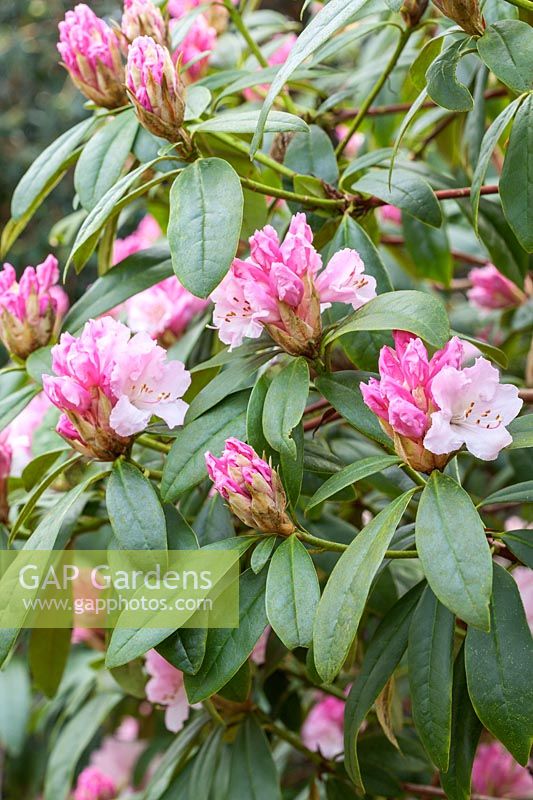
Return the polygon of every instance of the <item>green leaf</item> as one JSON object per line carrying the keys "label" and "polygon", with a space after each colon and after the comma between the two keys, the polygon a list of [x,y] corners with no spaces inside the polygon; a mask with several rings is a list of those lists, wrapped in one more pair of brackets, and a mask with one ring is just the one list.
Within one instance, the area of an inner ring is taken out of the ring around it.
{"label": "green leaf", "polygon": [[312,508],[319,504],[343,489],[369,476],[382,471],[400,463],[400,459],[395,456],[374,456],[362,459],[354,463],[349,465],[324,482],[322,486],[317,490],[308,503],[306,507],[306,513]]}
{"label": "green leaf", "polygon": [[75,773],[76,766],[84,751],[101,725],[108,717],[114,708],[123,697],[118,693],[104,693],[95,697],[79,708],[62,729],[56,741],[48,761],[44,789],[44,800],[66,800],[70,793]]}
{"label": "green leaf", "polygon": [[513,436],[513,441],[511,445],[509,445],[509,449],[517,449],[533,447],[533,413],[529,413],[515,419],[507,426],[508,432]]}
{"label": "green leaf", "polygon": [[491,628],[489,634],[469,627],[465,647],[465,661],[469,694],[477,715],[485,727],[502,742],[520,764],[527,766],[533,737],[533,686],[531,682],[533,671],[533,642],[516,582],[501,566],[495,564],[491,616]]}
{"label": "green leaf", "polygon": [[264,435],[262,421],[264,405],[269,386],[271,382],[271,378],[266,371],[256,382],[250,395],[247,411],[246,425],[247,441],[261,457],[270,455],[270,447]]}
{"label": "green leaf", "polygon": [[457,80],[456,74],[459,63],[464,53],[465,45],[468,40],[461,39],[455,41],[432,62],[426,73],[428,95],[439,105],[453,111],[462,112],[471,110],[473,106],[473,98],[468,88]]}
{"label": "green leaf", "polygon": [[309,389],[309,369],[306,361],[302,356],[290,361],[274,378],[267,392],[263,412],[263,429],[265,437],[274,450],[278,452],[286,451],[294,460],[297,454],[296,443],[290,434],[300,421],[306,406]]}
{"label": "green leaf", "polygon": [[451,739],[452,709],[453,657],[455,616],[439,602],[429,587],[427,587],[413,616],[409,637],[408,654],[408,667],[409,681],[412,703],[412,713],[417,732],[428,754],[435,765],[442,771],[448,770]]}
{"label": "green leaf", "polygon": [[116,538],[122,550],[167,550],[167,534],[165,516],[156,492],[149,480],[136,467],[120,459],[115,462],[107,485],[106,503],[110,521]]}
{"label": "green leaf", "polygon": [[[191,130],[198,133],[227,133],[244,134],[255,133],[260,115],[260,110],[246,109],[222,113],[196,125],[190,126]],[[307,131],[308,127],[306,122],[295,115],[280,111],[270,111],[265,126],[265,131],[270,133],[285,132],[295,133]]]}
{"label": "green leaf", "polygon": [[516,530],[510,531],[501,539],[509,549],[520,561],[531,569],[533,569],[533,532],[529,529],[524,530]]}
{"label": "green leaf", "polygon": [[172,265],[167,247],[158,246],[135,254],[122,261],[105,275],[97,279],[71,308],[63,321],[63,330],[77,332],[87,320],[97,317],[114,308],[133,296],[173,275]]}
{"label": "green leaf", "polygon": [[304,436],[303,421],[302,421],[292,430],[291,439],[296,447],[296,453],[293,455],[285,446],[280,453],[280,469],[282,482],[289,502],[290,508],[294,511],[298,503],[302,487],[304,466]]}
{"label": "green leaf", "polygon": [[519,483],[512,486],[501,489],[491,494],[480,502],[478,506],[484,506],[502,503],[533,503],[533,480]]}
{"label": "green leaf", "polygon": [[29,385],[17,390],[0,401],[0,431],[4,430],[24,409],[39,392],[40,388],[34,385]]}
{"label": "green leaf", "polygon": [[387,170],[377,169],[371,170],[353,183],[352,187],[353,191],[376,196],[385,203],[393,205],[431,226],[439,228],[442,223],[442,215],[439,203],[429,184],[422,178],[405,169],[397,168],[392,171],[390,186]]}
{"label": "green leaf", "polygon": [[368,378],[369,374],[356,371],[343,371],[315,378],[315,386],[334,408],[357,430],[387,448],[392,447],[392,442],[382,429],[376,416],[366,405],[363,400],[360,388],[360,383]]}
{"label": "green leaf", "polygon": [[507,277],[518,285],[523,287],[523,280],[529,268],[529,257],[518,242],[503,213],[500,202],[481,198],[479,206],[478,234],[483,244],[489,252],[491,262]]}
{"label": "green leaf", "polygon": [[413,260],[415,274],[419,277],[436,281],[448,286],[453,275],[454,266],[447,234],[445,227],[433,228],[409,215],[402,215],[402,226],[406,247]]}
{"label": "green leaf", "polygon": [[413,612],[419,600],[424,584],[420,583],[399,599],[387,613],[377,628],[368,646],[359,672],[352,686],[346,702],[344,720],[344,745],[346,770],[356,785],[363,789],[363,784],[357,754],[357,739],[362,723],[399,663],[407,647],[409,628]]}
{"label": "green leaf", "polygon": [[74,184],[82,206],[88,211],[92,210],[99,201],[120,177],[132,148],[139,127],[139,123],[134,110],[130,108],[113,119],[94,135],[84,147],[76,167],[74,178]]}
{"label": "green leaf", "polygon": [[31,711],[32,700],[31,689],[27,667],[22,659],[14,658],[9,663],[0,673],[0,745],[8,755],[16,758],[21,755],[28,733],[27,729]]}
{"label": "green leaf", "polygon": [[29,648],[29,666],[36,686],[49,698],[53,698],[59,687],[70,651],[72,631],[68,628],[50,629],[37,628],[32,630]]}
{"label": "green leaf", "polygon": [[63,447],[40,454],[31,460],[24,468],[22,472],[21,477],[24,488],[28,493],[35,486],[49,470],[61,455],[69,448],[65,441]]}
{"label": "green leaf", "polygon": [[210,798],[213,786],[217,778],[222,742],[223,728],[218,727],[209,734],[195,758],[194,758],[188,790],[191,798]]}
{"label": "green leaf", "polygon": [[121,689],[128,695],[135,698],[143,700],[146,696],[146,685],[148,677],[144,669],[144,659],[139,658],[131,661],[119,667],[110,670],[110,674]]}
{"label": "green leaf", "polygon": [[356,537],[342,554],[331,573],[320,601],[315,619],[313,639],[316,670],[325,682],[331,682],[340,671],[355,638],[371,585],[382,562],[389,544],[409,502],[417,489],[413,489],[395,499],[373,519]]}
{"label": "green leaf", "polygon": [[257,574],[264,568],[270,557],[277,541],[277,537],[274,535],[264,537],[259,541],[252,554],[250,561],[250,565],[253,571]]}
{"label": "green leaf", "polygon": [[200,669],[195,676],[186,675],[184,680],[188,698],[191,704],[204,700],[217,692],[230,681],[248,658],[267,624],[265,605],[266,572],[262,571],[258,576],[249,569],[240,577],[239,626],[233,629],[210,629],[208,633],[206,654]]}
{"label": "green leaf", "polygon": [[378,296],[360,308],[336,329],[330,332],[325,338],[325,345],[329,344],[345,334],[361,331],[390,330],[396,329],[408,331],[423,339],[429,344],[438,348],[443,347],[449,339],[450,331],[446,310],[440,300],[427,293],[402,289],[393,293]]}
{"label": "green leaf", "polygon": [[[200,736],[209,718],[204,714],[192,720],[175,738],[160,760],[151,777],[148,785],[141,800],[160,800],[171,784],[175,774],[179,772],[195,742]],[[180,800],[184,795],[180,792]]]}
{"label": "green leaf", "polygon": [[178,432],[171,450],[165,461],[161,486],[161,492],[164,502],[173,502],[187,490],[201,482],[207,475],[205,464],[205,452],[212,451],[216,456],[222,452],[226,439],[231,436],[243,439],[246,433],[246,411],[249,392],[240,392],[224,401],[198,419],[186,425]]}
{"label": "green leaf", "polygon": [[429,584],[439,600],[468,624],[487,630],[489,626],[489,607],[492,579],[492,559],[483,524],[469,496],[462,487],[449,477],[434,470],[422,494],[416,520],[416,545],[423,568]]}
{"label": "green leaf", "polygon": [[379,294],[392,291],[393,288],[386,268],[376,247],[364,229],[348,215],[344,215],[340,224],[333,238],[328,247],[327,254],[328,262],[337,251],[347,248],[357,250],[365,266],[365,273],[375,277],[377,284],[377,293]]}
{"label": "green leaf", "polygon": [[306,133],[298,133],[290,142],[285,155],[284,164],[291,169],[304,175],[312,175],[331,184],[336,184],[339,174],[336,156],[331,139],[323,129],[316,125],[312,125]]}
{"label": "green leaf", "polygon": [[409,68],[409,76],[416,89],[420,92],[424,90],[427,84],[427,71],[431,65],[438,56],[442,48],[443,42],[443,35],[439,36],[433,37],[425,44],[419,52]]}
{"label": "green leaf", "polygon": [[369,0],[331,0],[328,4],[322,8],[300,35],[292,49],[287,61],[280,69],[271,86],[261,112],[251,146],[252,156],[256,152],[260,144],[266,121],[275,99],[292,73],[311,55],[322,45],[330,40],[336,32],[342,29]]}
{"label": "green leaf", "polygon": [[281,794],[278,775],[268,741],[263,731],[252,715],[248,715],[239,730],[235,741],[232,746],[229,784],[227,798],[240,798],[248,800],[281,800]]}
{"label": "green leaf", "polygon": [[193,675],[197,673],[200,668],[205,656],[207,641],[207,627],[203,628],[183,628],[177,631],[169,637],[156,648],[161,655],[174,666],[185,673]]}
{"label": "green leaf", "polygon": [[243,216],[243,193],[238,175],[228,163],[218,158],[207,158],[198,160],[186,168],[175,181],[170,192],[170,217],[168,229],[168,236],[174,270],[182,284],[198,297],[207,298],[225,276],[237,251]]}
{"label": "green leaf", "polygon": [[275,632],[286,647],[290,650],[300,647],[307,647],[311,644],[313,632],[313,621],[320,597],[320,589],[314,564],[304,545],[298,539],[294,533],[278,547],[274,554],[269,568],[266,589],[266,608],[268,619]]}
{"label": "green leaf", "polygon": [[30,354],[26,361],[26,370],[29,376],[38,384],[42,386],[42,378],[43,374],[50,374],[52,371],[52,360],[51,347],[43,347],[36,350]]}
{"label": "green leaf", "polygon": [[504,212],[508,222],[523,248],[529,253],[533,252],[533,181],[530,177],[533,173],[533,94],[529,94],[519,108],[515,116],[500,181],[500,195]]}
{"label": "green leaf", "polygon": [[517,20],[501,20],[489,26],[481,38],[477,42],[478,52],[487,66],[496,76],[500,80],[514,91],[518,93],[527,92],[533,89],[533,31],[528,23]]}
{"label": "green leaf", "polygon": [[464,646],[462,646],[455,661],[453,679],[452,707],[451,742],[448,771],[440,773],[440,781],[448,800],[471,800],[471,776],[474,759],[482,727],[475,713],[468,693],[464,661]]}

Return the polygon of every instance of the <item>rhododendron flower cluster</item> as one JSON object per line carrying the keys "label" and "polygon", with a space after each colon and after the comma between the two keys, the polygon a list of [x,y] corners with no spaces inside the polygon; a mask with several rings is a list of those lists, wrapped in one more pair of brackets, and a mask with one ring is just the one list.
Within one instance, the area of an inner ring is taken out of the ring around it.
{"label": "rhododendron flower cluster", "polygon": [[167,362],[165,350],[157,345],[147,333],[138,333],[133,336],[126,326],[109,317],[98,320],[89,320],[78,339],[66,332],[52,351],[52,367],[56,376],[45,375],[43,379],[44,390],[51,401],[63,412],[57,428],[58,432],[82,453],[101,460],[111,460],[128,451],[134,435],[145,428],[153,415],[159,416],[172,428],[182,424],[188,406],[181,398],[190,384],[190,376],[180,361]]}
{"label": "rhododendron flower cluster", "polygon": [[146,695],[150,702],[160,705],[165,706],[165,725],[169,731],[176,733],[182,728],[190,713],[190,708],[184,686],[183,679],[183,673],[172,665],[154,650],[147,652],[145,663],[145,668],[150,678],[146,686]]}
{"label": "rhododendron flower cluster", "polygon": [[134,232],[122,239],[116,239],[114,244],[113,255],[113,264],[115,265],[131,255],[148,248],[153,245],[161,238],[162,234],[161,228],[153,216],[149,215],[145,215]]}
{"label": "rhododendron flower cluster", "polygon": [[306,747],[311,750],[319,752],[327,759],[333,759],[344,753],[344,723],[345,701],[332,696],[326,696],[314,705],[307,716],[302,727],[302,740]]}
{"label": "rhododendron flower cluster", "polygon": [[449,459],[464,445],[477,457],[486,460],[494,460],[502,448],[511,443],[512,439],[505,426],[518,414],[522,405],[516,387],[508,384],[500,385],[498,371],[484,358],[476,359],[474,366],[462,369],[463,349],[459,340],[455,337],[430,359],[421,340],[406,332],[394,332],[395,350],[387,346],[381,349],[379,362],[380,380],[373,379],[360,385],[365,402],[379,417],[383,428],[394,440],[396,451],[412,466],[425,472],[443,468]]}
{"label": "rhododendron flower cluster", "polygon": [[114,800],[117,796],[117,789],[113,781],[95,767],[88,767],[80,773],[73,796],[74,800]]}
{"label": "rhododendron flower cluster", "polygon": [[135,295],[125,302],[126,321],[131,330],[135,332],[145,331],[153,338],[159,341],[161,345],[168,347],[180,337],[194,317],[204,310],[208,301],[196,297],[183,287],[176,277],[169,277],[160,283],[146,290]]}
{"label": "rhododendron flower cluster", "polygon": [[[202,14],[208,23],[217,33],[221,33],[226,29],[229,15],[227,10],[221,3],[210,0],[168,0],[167,9],[169,13],[174,19],[179,20],[198,7],[202,6]],[[234,5],[237,5],[238,0],[232,0]]]}
{"label": "rhododendron flower cluster", "polygon": [[235,438],[226,439],[224,452],[219,459],[209,452],[205,456],[209,476],[213,482],[216,490],[227,502],[233,513],[249,527],[268,533],[291,534],[296,528],[286,512],[286,496],[278,474],[268,463],[259,457],[253,448]]}
{"label": "rhododendron flower cluster", "polygon": [[124,5],[124,11],[121,24],[122,31],[128,40],[131,42],[138,37],[143,36],[150,36],[159,44],[164,46],[167,42],[167,27],[160,9],[150,0],[125,0]]}
{"label": "rhododendron flower cluster", "polygon": [[174,60],[180,62],[189,81],[193,82],[200,79],[204,74],[208,65],[210,55],[216,44],[217,38],[217,30],[210,25],[206,17],[201,14],[196,17],[182,40],[178,45],[173,55]]}
{"label": "rhododendron flower cluster", "polygon": [[35,268],[28,266],[17,283],[15,268],[9,264],[5,264],[0,275],[0,338],[10,353],[21,359],[25,359],[34,351],[49,344],[56,334],[62,317],[68,306],[67,296],[57,284],[59,277],[58,261],[54,256],[49,255],[46,260]]}
{"label": "rhododendron flower cluster", "polygon": [[32,445],[34,436],[37,430],[43,423],[44,416],[52,406],[44,392],[40,392],[21,412],[6,429],[7,440],[13,452],[13,458],[11,470],[12,475],[19,476],[24,468],[32,460]]}
{"label": "rhododendron flower cluster", "polygon": [[472,304],[481,310],[495,310],[515,307],[522,304],[526,299],[525,293],[515,284],[506,277],[492,264],[472,269],[468,275],[473,287],[467,291],[467,297]]}
{"label": "rhododendron flower cluster", "polygon": [[0,522],[3,523],[7,522],[9,514],[8,493],[7,483],[10,475],[12,463],[13,452],[8,440],[8,436],[5,431],[0,434]]}
{"label": "rhododendron flower cluster", "polygon": [[268,225],[250,238],[250,256],[247,260],[235,259],[228,274],[212,294],[215,305],[213,321],[221,340],[233,348],[239,346],[245,337],[257,339],[265,328],[273,339],[290,354],[316,357],[322,330],[320,311],[335,302],[350,304],[355,310],[376,296],[376,281],[372,276],[365,274],[363,261],[355,250],[345,249],[335,254],[322,272],[322,258],[313,246],[313,234],[303,213],[293,216],[286,238],[281,242],[274,228]]}
{"label": "rhododendron flower cluster", "polygon": [[57,46],[63,62],[76,86],[88,98],[98,105],[110,109],[119,107],[128,102],[124,86],[124,71],[120,40],[114,30],[101,19],[85,4],[81,3],[66,13],[65,18],[59,25],[60,40]]}
{"label": "rhododendron flower cluster", "polygon": [[518,764],[509,752],[498,742],[481,743],[477,750],[472,771],[472,792],[488,796],[526,800],[533,797],[533,777],[528,769]]}

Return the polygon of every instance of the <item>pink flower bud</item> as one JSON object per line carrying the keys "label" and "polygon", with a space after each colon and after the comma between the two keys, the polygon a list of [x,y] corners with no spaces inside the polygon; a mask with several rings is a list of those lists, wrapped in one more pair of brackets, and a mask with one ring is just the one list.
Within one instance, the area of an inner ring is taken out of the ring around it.
{"label": "pink flower bud", "polygon": [[303,742],[308,749],[319,752],[327,759],[333,759],[341,755],[344,751],[344,722],[345,702],[335,697],[321,695],[322,699],[313,706],[303,724],[301,733]]}
{"label": "pink flower bud", "polygon": [[63,21],[59,23],[60,40],[57,47],[65,66],[78,89],[89,99],[99,106],[112,109],[124,105],[127,101],[123,77],[123,66],[120,41],[116,33],[85,4],[79,4],[72,10],[67,12]]}
{"label": "pink flower bud", "polygon": [[402,213],[400,209],[395,206],[389,204],[378,207],[378,213],[382,221],[388,221],[396,225],[400,225],[402,220]]}
{"label": "pink flower bud", "polygon": [[121,26],[123,32],[128,41],[133,42],[137,37],[144,36],[150,36],[159,44],[164,46],[167,42],[167,27],[160,10],[152,2],[152,0],[125,0]]}
{"label": "pink flower bud", "polygon": [[146,128],[157,136],[165,138],[172,142],[183,140],[185,133],[182,127],[185,109],[184,90],[178,69],[174,64],[167,48],[158,44],[150,36],[140,36],[134,40],[129,49],[126,71],[126,82],[129,94],[136,108],[140,121]]}
{"label": "pink flower bud", "polygon": [[110,317],[88,321],[78,339],[65,332],[52,351],[54,376],[43,375],[44,391],[53,404],[63,412],[57,430],[74,448],[88,456],[103,461],[113,460],[130,449],[135,435],[145,429],[153,415],[160,417],[172,428],[182,424],[188,406],[181,398],[190,384],[190,376],[180,361],[167,362],[165,350],[157,345],[146,332],[132,335],[126,326]]}
{"label": "pink flower bud", "polygon": [[[227,27],[229,16],[227,9],[217,2],[212,2],[208,7],[204,9],[203,15],[210,26],[214,29],[216,33],[222,33]],[[175,19],[181,19],[185,16],[192,10],[202,5],[208,5],[204,0],[168,0],[167,9],[170,15]],[[233,0],[234,5],[238,4],[238,0]]]}
{"label": "pink flower bud", "polygon": [[248,445],[234,438],[226,440],[224,452],[219,459],[208,452],[205,456],[208,473],[216,490],[227,502],[232,512],[242,521],[250,527],[266,533],[276,533],[289,536],[296,528],[286,513],[286,496],[277,472]]}
{"label": "pink flower bud", "polygon": [[117,789],[113,781],[98,769],[94,767],[88,767],[80,773],[73,796],[74,800],[114,800],[117,796]]}
{"label": "pink flower bud", "polygon": [[5,264],[0,275],[0,337],[10,353],[21,359],[25,359],[38,348],[48,345],[57,331],[62,315],[68,306],[68,300],[62,289],[58,286],[59,272],[57,259],[50,254],[44,262],[36,267],[26,267],[21,278],[17,283],[15,269],[9,264]]}
{"label": "pink flower bud", "polygon": [[507,278],[492,264],[487,264],[486,266],[472,269],[469,274],[469,278],[472,283],[472,287],[467,293],[469,301],[475,306],[483,310],[490,310],[510,308],[520,305],[526,300],[526,295],[519,287]]}

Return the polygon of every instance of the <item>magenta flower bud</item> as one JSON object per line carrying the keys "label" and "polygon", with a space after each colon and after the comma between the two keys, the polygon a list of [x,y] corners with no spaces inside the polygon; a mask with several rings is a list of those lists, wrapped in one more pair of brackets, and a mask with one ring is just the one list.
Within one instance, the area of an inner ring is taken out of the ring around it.
{"label": "magenta flower bud", "polygon": [[76,787],[73,794],[73,800],[114,800],[117,796],[117,788],[113,780],[95,767],[87,767],[79,775]]}
{"label": "magenta flower bud", "polygon": [[277,472],[248,445],[234,438],[229,438],[225,444],[225,450],[220,458],[216,458],[208,451],[205,456],[209,476],[213,482],[216,490],[227,502],[232,512],[249,527],[265,533],[289,535],[295,531],[295,525],[286,513],[287,502],[285,493]]}
{"label": "magenta flower bud", "polygon": [[72,10],[67,12],[63,21],[59,23],[60,40],[57,47],[65,66],[78,89],[89,99],[99,106],[111,109],[120,107],[128,102],[123,79],[123,65],[120,40],[116,33],[85,4],[79,4]]}
{"label": "magenta flower bud", "polygon": [[185,109],[184,90],[178,67],[174,65],[171,55],[167,48],[158,44],[150,36],[142,36],[135,39],[129,49],[126,71],[126,83],[130,97],[135,105],[139,119],[146,128],[157,136],[165,138],[172,142],[184,141],[185,133],[182,127]]}
{"label": "magenta flower bud", "polygon": [[50,254],[46,260],[35,268],[28,266],[18,283],[16,279],[16,273],[12,265],[5,264],[0,275],[0,338],[10,353],[17,358],[24,360],[34,351],[49,344],[57,332],[61,319],[68,306],[68,300],[63,290],[58,286],[59,272],[57,259]]}
{"label": "magenta flower bud", "polygon": [[167,27],[160,10],[153,4],[151,0],[125,0],[121,26],[123,32],[128,41],[133,42],[138,36],[151,36],[158,44],[165,45],[167,41]]}
{"label": "magenta flower bud", "polygon": [[471,303],[482,310],[493,310],[511,308],[521,305],[527,299],[525,293],[515,284],[506,277],[491,263],[485,266],[472,269],[469,274],[469,278],[472,283],[472,287],[467,293],[468,298]]}

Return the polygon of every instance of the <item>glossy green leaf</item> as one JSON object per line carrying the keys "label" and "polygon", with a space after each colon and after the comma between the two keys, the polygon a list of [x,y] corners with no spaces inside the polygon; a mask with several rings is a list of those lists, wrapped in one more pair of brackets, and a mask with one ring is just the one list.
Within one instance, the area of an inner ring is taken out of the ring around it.
{"label": "glossy green leaf", "polygon": [[[150,778],[149,783],[143,795],[142,800],[159,800],[166,797],[165,793],[172,783],[174,775],[180,771],[195,742],[199,739],[208,719],[204,713],[191,721],[174,739],[160,760]],[[183,798],[183,792],[179,793],[180,800]]]}
{"label": "glossy green leaf", "polygon": [[526,767],[533,739],[533,686],[531,682],[533,671],[533,642],[516,582],[501,566],[495,564],[491,616],[491,628],[489,634],[469,627],[465,648],[465,661],[469,694],[477,715],[486,728],[505,745],[519,763]]}
{"label": "glossy green leaf", "polygon": [[7,755],[16,758],[21,756],[28,733],[28,724],[30,717],[32,703],[31,686],[27,666],[22,658],[13,658],[5,668],[0,671],[0,745]]}
{"label": "glossy green leaf", "polygon": [[418,734],[433,763],[442,771],[448,770],[451,740],[452,706],[453,658],[455,616],[439,602],[429,587],[427,586],[413,616],[409,637],[408,654],[408,665],[413,717]]}
{"label": "glossy green leaf", "polygon": [[47,629],[37,628],[32,630],[28,654],[30,668],[35,685],[49,698],[53,698],[59,687],[70,651],[72,633],[69,628]]}
{"label": "glossy green leaf", "polygon": [[250,395],[247,411],[246,424],[247,441],[262,458],[264,454],[268,458],[271,451],[263,432],[263,425],[262,421],[264,405],[269,386],[271,382],[271,377],[266,371],[256,382]]}
{"label": "glossy green leaf", "polygon": [[489,26],[483,35],[477,42],[478,52],[485,63],[498,79],[518,93],[530,91],[533,87],[533,31],[528,23],[517,20],[501,20]]}
{"label": "glossy green leaf", "polygon": [[473,98],[467,87],[458,81],[456,74],[458,66],[465,49],[465,38],[455,41],[436,57],[426,72],[428,95],[439,105],[450,110],[459,112],[470,111],[473,107]]}
{"label": "glossy green leaf", "polygon": [[[531,178],[533,171],[533,94],[529,94],[521,104],[515,116],[500,181],[500,195],[505,215],[519,242],[528,253],[533,252],[533,182]],[[533,40],[533,31],[530,36]]]}
{"label": "glossy green leaf", "polygon": [[193,761],[192,770],[188,790],[192,798],[210,798],[212,789],[217,777],[222,742],[223,728],[217,726],[209,735],[199,750]]}
{"label": "glossy green leaf", "polygon": [[159,653],[176,668],[187,674],[195,675],[200,668],[204,658],[206,650],[207,638],[207,627],[204,628],[183,628],[177,631],[160,644],[156,648]]}
{"label": "glossy green leaf", "polygon": [[512,449],[517,449],[533,447],[533,413],[528,413],[512,421],[507,427],[508,431],[513,436],[513,441],[509,448]]}
{"label": "glossy green leaf", "polygon": [[208,297],[225,276],[237,251],[243,216],[243,195],[239,177],[229,163],[219,158],[198,159],[178,176],[172,187],[170,195],[170,217],[168,229],[168,236],[174,270],[181,283],[198,297]]}
{"label": "glossy green leaf", "polygon": [[307,132],[298,134],[293,137],[287,149],[284,160],[285,165],[296,172],[306,175],[312,175],[333,185],[338,181],[339,173],[334,149],[330,138],[324,130],[316,125],[312,125]]}
{"label": "glossy green leaf", "polygon": [[422,494],[416,520],[416,545],[427,580],[438,599],[448,608],[469,624],[488,631],[489,625],[489,605],[492,581],[492,560],[482,521],[465,490],[451,478],[434,470]]}
{"label": "glossy green leaf", "polygon": [[107,484],[106,503],[110,521],[116,539],[123,550],[167,550],[167,536],[165,514],[153,485],[135,466],[119,459],[115,463]]}
{"label": "glossy green leaf", "polygon": [[274,548],[278,537],[274,536],[267,536],[262,538],[254,549],[250,561],[250,565],[253,571],[257,574],[266,566]]}
{"label": "glossy green leaf", "polygon": [[373,276],[376,280],[378,294],[392,291],[393,288],[386,268],[376,247],[364,229],[350,216],[344,215],[334,237],[328,246],[327,255],[328,261],[337,251],[347,248],[357,250],[365,266],[365,273]]}
{"label": "glossy green leaf", "polygon": [[533,480],[519,483],[499,490],[491,494],[480,502],[479,506],[484,506],[502,503],[533,503]]}
{"label": "glossy green leaf", "polygon": [[381,169],[371,170],[352,184],[353,191],[376,196],[385,203],[393,205],[431,226],[439,228],[442,223],[442,215],[438,200],[429,184],[422,178],[405,169],[396,168],[392,171],[390,186],[388,171]]}
{"label": "glossy green leaf", "polygon": [[359,460],[354,463],[349,465],[324,482],[310,500],[306,507],[306,512],[348,486],[356,482],[376,473],[389,468],[400,463],[400,459],[395,456],[374,456]]}
{"label": "glossy green leaf", "polygon": [[265,734],[252,715],[248,715],[239,730],[231,751],[230,777],[227,798],[242,798],[248,800],[281,800],[281,794],[279,779],[268,741]]}
{"label": "glossy green leaf", "polygon": [[[246,109],[221,113],[190,128],[198,133],[231,133],[240,134],[255,133],[260,115],[260,110]],[[295,133],[308,131],[308,127],[306,122],[295,115],[280,111],[270,111],[265,124],[265,132],[275,133],[282,132]]]}
{"label": "glossy green leaf", "polygon": [[402,226],[406,248],[411,256],[413,261],[415,275],[420,278],[433,280],[448,286],[453,275],[454,266],[447,234],[445,227],[433,228],[405,213],[402,217]]}
{"label": "glossy green leaf", "polygon": [[533,532],[529,528],[524,530],[514,530],[510,531],[503,536],[502,540],[508,548],[520,561],[531,569],[533,569]]}
{"label": "glossy green leaf", "polygon": [[40,391],[39,387],[32,385],[22,387],[1,400],[0,401],[0,431],[4,430],[24,409],[30,402]]}
{"label": "glossy green leaf", "polygon": [[373,580],[382,562],[389,544],[410,500],[416,490],[412,490],[399,496],[377,515],[356,537],[342,554],[331,573],[320,601],[315,619],[313,638],[315,667],[324,682],[331,682],[340,671],[354,640]]}
{"label": "glossy green leaf", "polygon": [[294,460],[297,454],[296,443],[290,434],[300,421],[306,406],[309,389],[309,369],[305,359],[301,357],[292,360],[281,370],[276,375],[268,389],[263,410],[263,430],[267,440],[274,450],[278,452],[285,450]]}

